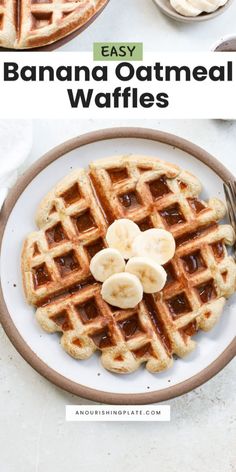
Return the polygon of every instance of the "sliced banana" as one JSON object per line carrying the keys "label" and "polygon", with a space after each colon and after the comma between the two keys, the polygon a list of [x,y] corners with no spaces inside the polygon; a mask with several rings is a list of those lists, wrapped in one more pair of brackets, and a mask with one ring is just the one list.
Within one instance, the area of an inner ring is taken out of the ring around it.
{"label": "sliced banana", "polygon": [[197,16],[201,13],[201,9],[199,8],[194,7],[189,1],[190,0],[170,0],[171,6],[179,13],[184,16],[193,16],[193,17]]}
{"label": "sliced banana", "polygon": [[119,273],[125,270],[125,261],[124,259],[118,250],[109,248],[105,248],[97,253],[91,260],[90,265],[90,270],[94,278],[98,281],[103,282],[112,275],[116,273]]}
{"label": "sliced banana", "polygon": [[150,259],[143,257],[133,257],[128,261],[126,266],[125,271],[134,275],[138,277],[143,287],[143,291],[146,293],[155,293],[160,291],[164,287],[167,278],[167,274],[164,268],[160,265]]}
{"label": "sliced banana", "polygon": [[193,16],[193,17],[197,16],[203,12],[211,13],[212,12],[218,9],[219,7],[224,5],[228,0],[170,0],[170,2],[173,8],[179,13],[184,16]]}
{"label": "sliced banana", "polygon": [[106,238],[109,247],[116,249],[120,252],[125,259],[129,259],[133,255],[132,250],[132,244],[136,236],[140,234],[141,232],[137,224],[131,220],[127,219],[120,219],[114,221],[109,227],[107,231]]}
{"label": "sliced banana", "polygon": [[112,275],[103,283],[101,293],[103,299],[108,303],[114,306],[118,307],[122,309],[134,308],[142,300],[143,294],[143,290],[142,285],[139,279],[135,275],[125,272],[120,273]]}
{"label": "sliced banana", "polygon": [[163,229],[152,228],[145,231],[140,234],[135,238],[133,242],[132,249],[133,254],[137,256],[141,256],[150,258],[158,264],[162,265],[169,261],[174,255],[176,246],[175,241],[171,233]]}

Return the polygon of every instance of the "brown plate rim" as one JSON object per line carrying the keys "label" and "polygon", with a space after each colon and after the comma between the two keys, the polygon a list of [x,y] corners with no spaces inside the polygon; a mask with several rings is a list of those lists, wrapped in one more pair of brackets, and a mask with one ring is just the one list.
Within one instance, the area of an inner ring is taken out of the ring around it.
{"label": "brown plate rim", "polygon": [[[59,387],[71,393],[93,401],[110,404],[149,404],[168,400],[193,390],[209,380],[227,365],[236,354],[236,337],[213,363],[194,376],[176,385],[157,391],[141,393],[133,393],[125,394],[105,392],[87,387],[66,378],[47,365],[34,353],[21,336],[13,322],[5,303],[1,286],[0,288],[0,320],[7,335],[16,349],[27,362],[40,374]],[[178,148],[199,160],[213,170],[222,180],[226,181],[235,177],[224,166],[205,150],[195,144],[176,135],[152,129],[134,127],[121,127],[98,130],[90,132],[69,140],[52,149],[34,164],[20,177],[15,185],[11,190],[4,204],[0,217],[0,241],[2,245],[2,239],[7,222],[13,208],[21,194],[31,181],[44,169],[51,163],[69,152],[79,147],[105,140],[122,138],[133,139],[144,139],[154,141]]]}
{"label": "brown plate rim", "polygon": [[0,53],[3,52],[46,52],[53,51],[65,45],[84,31],[97,19],[107,6],[110,1],[111,0],[106,0],[105,3],[91,18],[81,26],[80,26],[73,31],[71,33],[67,34],[59,39],[43,46],[36,47],[32,48],[20,49],[14,49],[2,47],[0,47]]}

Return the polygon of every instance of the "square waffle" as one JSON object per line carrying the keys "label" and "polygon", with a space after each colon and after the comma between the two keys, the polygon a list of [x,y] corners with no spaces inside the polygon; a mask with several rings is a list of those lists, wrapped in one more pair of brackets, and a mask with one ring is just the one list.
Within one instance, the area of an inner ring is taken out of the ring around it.
{"label": "square waffle", "polygon": [[[236,265],[233,259],[227,252],[226,246],[234,243],[235,235],[231,226],[217,223],[225,214],[225,207],[220,200],[212,198],[207,202],[200,199],[201,185],[197,178],[176,166],[154,158],[133,155],[109,158],[91,163],[89,171],[78,169],[63,179],[42,201],[36,215],[36,222],[39,230],[30,234],[25,241],[22,254],[22,271],[25,294],[28,302],[36,307],[36,318],[46,332],[61,332],[61,346],[76,359],[88,359],[96,350],[100,351],[103,366],[108,370],[119,373],[128,373],[136,370],[143,362],[150,372],[159,372],[171,366],[175,355],[183,357],[195,348],[197,342],[192,339],[199,329],[207,331],[214,326],[222,312],[226,300],[236,289]],[[163,291],[153,295],[145,294],[140,304],[133,309],[123,310],[110,306],[101,298],[101,284],[94,280],[89,269],[90,260],[99,251],[107,246],[105,236],[109,224],[120,218],[128,218],[136,222],[142,231],[155,227],[166,229],[172,233],[176,242],[175,257],[165,265],[168,277]]]}
{"label": "square waffle", "polygon": [[34,48],[47,45],[60,39],[66,36],[84,25],[105,6],[108,0],[0,0],[0,46],[8,48],[21,49]]}

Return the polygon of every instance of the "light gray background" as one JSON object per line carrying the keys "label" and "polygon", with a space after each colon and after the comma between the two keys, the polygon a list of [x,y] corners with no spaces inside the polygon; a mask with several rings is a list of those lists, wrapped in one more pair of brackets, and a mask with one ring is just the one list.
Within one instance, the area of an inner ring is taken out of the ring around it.
{"label": "light gray background", "polygon": [[81,34],[59,49],[62,51],[90,51],[93,42],[118,41],[139,41],[143,42],[146,51],[171,51],[208,51],[215,42],[223,36],[235,33],[236,1],[221,15],[212,20],[196,23],[190,23],[186,24],[172,20],[164,15],[154,3],[153,0],[110,0],[110,3],[92,25]]}
{"label": "light gray background", "polygon": [[[235,442],[236,438],[236,399],[235,360],[213,379],[203,386],[192,392],[169,402],[172,410],[172,419],[170,423],[65,423],[65,404],[84,404],[88,402],[60,390],[41,377],[23,361],[0,328],[0,413],[1,419],[0,442],[0,469],[4,472],[64,472],[68,470],[78,470],[82,472],[108,471],[119,472],[123,469],[132,472],[157,470],[163,472],[210,472],[236,472]],[[158,122],[145,120],[145,126],[172,132],[191,140],[211,153],[235,173],[236,169],[235,153],[236,133],[236,122],[225,121],[169,120]],[[144,126],[144,121],[114,121],[36,120],[33,125],[34,133],[33,148],[28,161],[28,165],[37,159],[45,152],[62,141],[82,133],[95,129],[113,126]]]}

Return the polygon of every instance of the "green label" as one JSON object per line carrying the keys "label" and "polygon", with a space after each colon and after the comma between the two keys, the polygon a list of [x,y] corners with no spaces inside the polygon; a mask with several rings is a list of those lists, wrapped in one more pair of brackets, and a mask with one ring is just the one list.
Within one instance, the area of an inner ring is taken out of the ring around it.
{"label": "green label", "polygon": [[93,48],[93,57],[94,61],[143,61],[143,43],[127,43],[123,42],[119,43],[113,43],[108,42],[104,43],[94,43]]}

